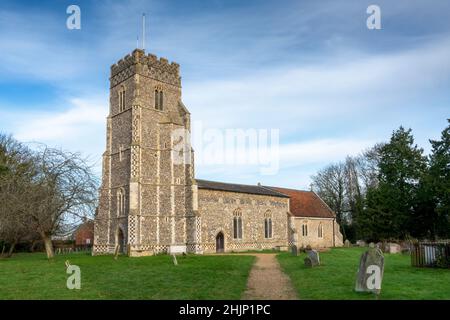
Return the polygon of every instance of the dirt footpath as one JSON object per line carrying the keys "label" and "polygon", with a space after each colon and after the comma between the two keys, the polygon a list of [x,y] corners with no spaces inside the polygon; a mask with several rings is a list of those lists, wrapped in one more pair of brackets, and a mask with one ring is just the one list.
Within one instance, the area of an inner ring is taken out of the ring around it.
{"label": "dirt footpath", "polygon": [[282,271],[275,254],[253,254],[257,259],[250,272],[246,290],[241,299],[248,300],[294,300],[298,299],[297,294],[291,283],[289,277],[285,274]]}

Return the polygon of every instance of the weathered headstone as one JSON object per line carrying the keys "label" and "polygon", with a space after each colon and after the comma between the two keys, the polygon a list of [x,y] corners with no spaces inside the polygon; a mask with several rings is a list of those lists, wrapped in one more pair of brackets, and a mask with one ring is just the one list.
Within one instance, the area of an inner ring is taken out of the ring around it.
{"label": "weathered headstone", "polygon": [[298,249],[296,245],[293,245],[291,248],[291,253],[293,256],[297,256],[298,254]]}
{"label": "weathered headstone", "polygon": [[388,252],[392,254],[401,253],[401,246],[399,244],[395,243],[388,243]]}
{"label": "weathered headstone", "polygon": [[305,266],[315,267],[320,265],[320,261],[319,254],[316,250],[314,250],[309,247],[308,246],[306,252],[307,256],[304,260],[305,264]]}
{"label": "weathered headstone", "polygon": [[344,246],[347,247],[347,248],[352,246],[351,242],[347,239],[346,239],[344,243]]}
{"label": "weathered headstone", "polygon": [[305,257],[304,262],[305,266],[307,267],[311,267],[313,266],[312,263],[311,259],[309,257]]}
{"label": "weathered headstone", "polygon": [[311,250],[307,251],[308,258],[310,258],[313,265],[313,266],[317,266],[320,265],[320,260],[319,253],[315,250]]}
{"label": "weathered headstone", "polygon": [[379,294],[381,290],[381,287],[384,270],[384,257],[382,252],[378,247],[377,249],[373,243],[371,243],[368,250],[362,254],[360,261],[359,268],[357,274],[355,286],[355,291],[360,292],[369,292]]}
{"label": "weathered headstone", "polygon": [[356,240],[356,245],[360,247],[364,247],[366,246],[366,242],[363,240],[358,240],[357,242]]}

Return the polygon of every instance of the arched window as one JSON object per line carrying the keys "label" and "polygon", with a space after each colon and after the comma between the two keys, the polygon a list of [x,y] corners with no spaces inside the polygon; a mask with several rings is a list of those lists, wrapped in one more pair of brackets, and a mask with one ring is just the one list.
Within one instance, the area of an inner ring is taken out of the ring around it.
{"label": "arched window", "polygon": [[163,98],[163,91],[160,91],[159,94],[159,110],[163,110],[163,101],[164,103]]}
{"label": "arched window", "polygon": [[265,217],[264,222],[264,234],[266,239],[272,238],[272,216],[270,210],[269,210],[265,212],[264,217]]}
{"label": "arched window", "polygon": [[242,214],[240,209],[236,209],[233,214],[233,238],[236,239],[242,239]]}
{"label": "arched window", "polygon": [[323,227],[322,223],[319,223],[318,230],[318,236],[319,238],[323,238]]}
{"label": "arched window", "polygon": [[159,89],[155,89],[154,96],[154,105],[156,110],[163,110],[164,99],[163,96],[163,91]]}
{"label": "arched window", "polygon": [[308,228],[307,223],[304,223],[302,226],[302,236],[306,236],[304,237],[308,236]]}
{"label": "arched window", "polygon": [[123,189],[121,187],[117,192],[117,216],[119,217],[125,215],[125,193]]}
{"label": "arched window", "polygon": [[123,86],[122,85],[119,91],[119,112],[121,112],[125,110],[125,87]]}
{"label": "arched window", "polygon": [[265,221],[265,238],[270,239],[268,238],[272,238],[272,219],[270,218],[266,218]]}
{"label": "arched window", "polygon": [[158,90],[155,90],[154,93],[154,105],[155,109],[157,109],[158,111],[159,107],[159,94]]}

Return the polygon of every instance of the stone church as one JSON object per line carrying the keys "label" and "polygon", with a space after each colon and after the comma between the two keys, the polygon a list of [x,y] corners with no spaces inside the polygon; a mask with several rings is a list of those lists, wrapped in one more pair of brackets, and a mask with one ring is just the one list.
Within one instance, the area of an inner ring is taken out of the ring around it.
{"label": "stone church", "polygon": [[95,219],[93,254],[109,254],[118,250],[131,256],[142,256],[179,250],[191,253],[205,253],[273,249],[286,250],[290,245],[320,247],[342,246],[342,239],[335,215],[325,203],[313,192],[258,185],[246,185],[225,183],[195,179],[194,152],[189,148],[175,151],[177,156],[182,156],[183,161],[174,161],[174,132],[181,129],[190,133],[190,113],[183,103],[179,65],[137,49],[111,67],[110,84],[110,107],[107,121],[106,150],[103,155],[103,167],[99,205]]}

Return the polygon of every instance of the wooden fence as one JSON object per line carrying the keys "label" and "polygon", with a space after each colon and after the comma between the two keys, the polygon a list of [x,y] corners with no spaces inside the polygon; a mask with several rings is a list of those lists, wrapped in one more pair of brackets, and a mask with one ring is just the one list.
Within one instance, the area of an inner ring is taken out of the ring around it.
{"label": "wooden fence", "polygon": [[450,241],[442,241],[440,242],[418,242],[412,244],[411,253],[411,265],[417,267],[421,267],[450,268]]}

